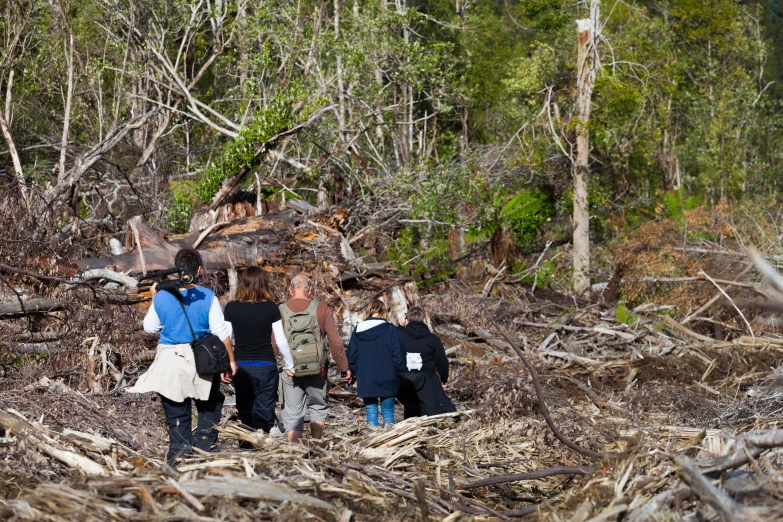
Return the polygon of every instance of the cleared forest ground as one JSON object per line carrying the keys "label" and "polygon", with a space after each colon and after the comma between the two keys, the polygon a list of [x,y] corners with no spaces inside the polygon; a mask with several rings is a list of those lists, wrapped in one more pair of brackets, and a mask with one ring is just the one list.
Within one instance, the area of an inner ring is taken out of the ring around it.
{"label": "cleared forest ground", "polygon": [[[0,474],[2,478],[0,514],[10,520],[487,520],[521,518],[551,520],[777,520],[782,514],[780,498],[783,392],[778,370],[783,344],[774,315],[743,306],[741,317],[732,303],[774,296],[775,287],[754,282],[746,258],[693,253],[694,245],[674,251],[671,222],[653,224],[623,244],[639,263],[627,266],[621,283],[626,295],[644,296],[623,309],[597,298],[593,303],[500,276],[489,266],[475,260],[460,277],[435,286],[424,296],[376,266],[331,287],[348,269],[324,278],[321,290],[345,319],[369,296],[382,296],[391,303],[416,300],[429,311],[432,326],[446,345],[453,376],[447,389],[460,411],[458,415],[408,420],[370,434],[364,424],[360,401],[333,376],[332,407],[324,440],[293,444],[239,427],[233,406],[225,406],[217,452],[192,456],[175,471],[162,463],[168,439],[156,397],[127,395],[122,389],[146,368],[145,357],[156,341],[136,331],[145,306],[111,304],[111,299],[84,294],[84,301],[49,312],[21,313],[5,322],[7,345],[0,384]],[[307,237],[331,263],[338,263],[339,232],[303,219],[283,241],[280,274],[296,269],[319,269],[297,238]],[[13,275],[27,290],[26,300],[42,297],[62,304],[61,284],[49,290],[31,284],[31,275]],[[640,272],[654,264],[677,267],[677,272]],[[237,440],[251,441],[257,451],[238,450]],[[540,390],[523,362],[521,354],[533,364]],[[723,244],[722,251],[739,251],[736,245]],[[730,294],[732,302],[712,298]]]}

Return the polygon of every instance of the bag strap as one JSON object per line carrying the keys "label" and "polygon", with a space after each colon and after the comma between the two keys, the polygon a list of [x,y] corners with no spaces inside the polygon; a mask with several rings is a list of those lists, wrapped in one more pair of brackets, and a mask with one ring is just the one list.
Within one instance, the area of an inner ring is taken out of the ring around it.
{"label": "bag strap", "polygon": [[286,320],[285,323],[286,325],[288,322],[288,320],[292,314],[292,312],[285,302],[279,305],[279,309],[281,313],[282,318]]}
{"label": "bag strap", "polygon": [[197,340],[186,310],[181,294],[179,295],[173,291],[166,290],[177,300],[181,307],[189,327],[194,342]]}

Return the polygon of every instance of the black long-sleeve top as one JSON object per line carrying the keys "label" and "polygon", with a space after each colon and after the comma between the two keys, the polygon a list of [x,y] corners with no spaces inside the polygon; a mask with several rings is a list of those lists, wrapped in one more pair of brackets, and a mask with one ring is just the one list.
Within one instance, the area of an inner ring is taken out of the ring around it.
{"label": "black long-sleeve top", "polygon": [[[422,322],[410,322],[404,327],[398,327],[407,356],[408,371],[437,372],[442,383],[448,382],[449,370],[449,363],[443,345],[438,337],[430,331],[426,324]],[[409,354],[419,354],[420,358]]]}

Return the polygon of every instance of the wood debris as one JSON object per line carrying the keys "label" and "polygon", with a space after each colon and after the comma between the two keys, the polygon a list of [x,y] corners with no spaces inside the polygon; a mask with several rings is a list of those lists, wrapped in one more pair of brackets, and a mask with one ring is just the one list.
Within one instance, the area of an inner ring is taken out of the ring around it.
{"label": "wood debris", "polygon": [[[510,282],[496,269],[471,267],[478,278],[444,282],[438,293],[420,296],[414,282],[392,276],[387,266],[363,264],[340,231],[340,213],[305,210],[299,213],[290,210],[213,223],[186,236],[159,237],[140,219],[133,221],[124,253],[81,261],[83,273],[65,273],[60,279],[75,286],[67,292],[96,292],[105,303],[144,299],[144,285],[134,285],[143,271],[169,266],[178,247],[197,243],[227,295],[233,271],[255,263],[264,266],[279,285],[290,273],[304,271],[315,280],[320,296],[335,308],[346,337],[369,299],[382,296],[398,319],[410,305],[422,303],[429,312],[432,327],[445,343],[452,373],[447,388],[460,413],[411,419],[373,430],[364,424],[361,400],[332,373],[332,411],[324,439],[296,444],[237,425],[234,406],[226,406],[216,453],[191,455],[173,471],[162,462],[167,439],[154,396],[127,396],[123,390],[143,370],[155,343],[128,331],[109,339],[103,331],[78,332],[54,328],[55,319],[65,323],[79,314],[79,305],[53,293],[46,308],[35,305],[35,292],[25,292],[22,303],[9,297],[6,318],[9,343],[42,345],[52,361],[43,372],[22,376],[11,366],[0,367],[15,377],[0,390],[0,471],[9,478],[0,499],[0,517],[21,520],[225,520],[288,519],[353,520],[491,520],[521,518],[561,521],[692,519],[723,520],[777,520],[782,515],[778,500],[783,451],[783,381],[777,369],[783,357],[783,338],[771,329],[747,329],[757,324],[752,316],[703,320],[702,307],[682,320],[668,305],[647,304],[623,311],[584,302],[556,292]],[[754,282],[733,287],[756,293]],[[35,330],[17,328],[32,317]],[[141,315],[135,307],[123,307],[127,314]],[[239,442],[250,443],[256,450],[239,449]]]}

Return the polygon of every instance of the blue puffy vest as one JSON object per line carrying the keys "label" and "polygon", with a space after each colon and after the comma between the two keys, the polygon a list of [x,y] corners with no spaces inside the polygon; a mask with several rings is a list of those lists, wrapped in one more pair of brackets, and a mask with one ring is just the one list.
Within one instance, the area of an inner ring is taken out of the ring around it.
{"label": "blue puffy vest", "polygon": [[[159,344],[173,345],[178,344],[190,344],[193,339],[181,306],[175,296],[166,290],[156,293],[153,299],[153,306],[163,326],[160,336]],[[181,292],[188,317],[197,338],[210,334],[209,321],[209,313],[215,294],[210,290],[199,285]]]}

